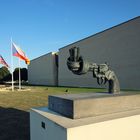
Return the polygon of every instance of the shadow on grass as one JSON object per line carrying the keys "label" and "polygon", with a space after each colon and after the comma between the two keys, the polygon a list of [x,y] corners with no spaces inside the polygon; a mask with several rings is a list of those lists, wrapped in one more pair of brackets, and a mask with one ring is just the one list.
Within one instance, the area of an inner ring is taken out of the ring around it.
{"label": "shadow on grass", "polygon": [[22,111],[17,109],[11,108],[6,108],[0,107],[0,140],[30,140],[30,131],[29,116],[29,112]]}

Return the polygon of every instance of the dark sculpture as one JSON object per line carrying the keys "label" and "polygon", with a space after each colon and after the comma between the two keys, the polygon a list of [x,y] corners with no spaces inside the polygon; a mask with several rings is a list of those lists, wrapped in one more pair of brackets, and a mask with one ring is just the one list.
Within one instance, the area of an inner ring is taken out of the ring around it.
{"label": "dark sculpture", "polygon": [[88,72],[93,72],[93,77],[98,79],[97,80],[97,81],[99,85],[105,84],[107,81],[109,84],[109,91],[107,92],[116,94],[120,92],[120,88],[118,79],[114,72],[115,71],[110,70],[108,65],[106,63],[102,64],[91,63],[83,59],[83,57],[79,55],[79,49],[78,47],[74,47],[70,49],[69,50],[70,56],[67,60],[67,65],[70,71],[71,71],[75,74],[79,75],[86,74]]}

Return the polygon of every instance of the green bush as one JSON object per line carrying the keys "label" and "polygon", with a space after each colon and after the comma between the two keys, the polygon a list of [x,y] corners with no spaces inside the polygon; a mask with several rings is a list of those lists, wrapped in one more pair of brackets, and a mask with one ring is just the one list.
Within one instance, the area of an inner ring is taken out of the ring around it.
{"label": "green bush", "polygon": [[[7,67],[4,66],[0,68],[0,81],[4,81],[4,78],[7,81],[11,79],[11,76],[10,76],[11,75],[10,72]],[[8,79],[7,78],[8,78]],[[10,79],[9,78],[10,78]],[[6,79],[7,79],[7,80]]]}

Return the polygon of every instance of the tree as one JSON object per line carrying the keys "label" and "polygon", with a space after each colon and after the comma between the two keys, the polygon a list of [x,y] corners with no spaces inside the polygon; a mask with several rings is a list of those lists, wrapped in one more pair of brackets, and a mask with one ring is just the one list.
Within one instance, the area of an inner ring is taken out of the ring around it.
{"label": "tree", "polygon": [[[28,76],[27,73],[28,73],[26,68],[20,68],[20,70],[21,82],[22,80],[27,81],[28,80]],[[14,73],[13,71],[14,79],[15,80],[19,80],[19,68],[15,68]]]}
{"label": "tree", "polygon": [[28,72],[26,68],[22,68],[21,71],[21,79],[25,81],[29,80],[28,79]]}
{"label": "tree", "polygon": [[13,73],[14,81],[17,80],[19,80],[19,68],[15,68],[14,72]]}
{"label": "tree", "polygon": [[10,72],[7,67],[4,66],[0,68],[0,81],[9,81],[11,79],[11,75]]}

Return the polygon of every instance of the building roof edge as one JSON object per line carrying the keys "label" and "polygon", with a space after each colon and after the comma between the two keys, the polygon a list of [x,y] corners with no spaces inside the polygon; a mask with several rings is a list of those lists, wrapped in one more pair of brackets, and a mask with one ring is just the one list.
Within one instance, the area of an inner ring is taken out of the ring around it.
{"label": "building roof edge", "polygon": [[51,54],[54,55],[54,54],[58,54],[58,52],[51,52],[44,54],[31,60],[32,61],[33,61],[40,58],[41,57]]}

